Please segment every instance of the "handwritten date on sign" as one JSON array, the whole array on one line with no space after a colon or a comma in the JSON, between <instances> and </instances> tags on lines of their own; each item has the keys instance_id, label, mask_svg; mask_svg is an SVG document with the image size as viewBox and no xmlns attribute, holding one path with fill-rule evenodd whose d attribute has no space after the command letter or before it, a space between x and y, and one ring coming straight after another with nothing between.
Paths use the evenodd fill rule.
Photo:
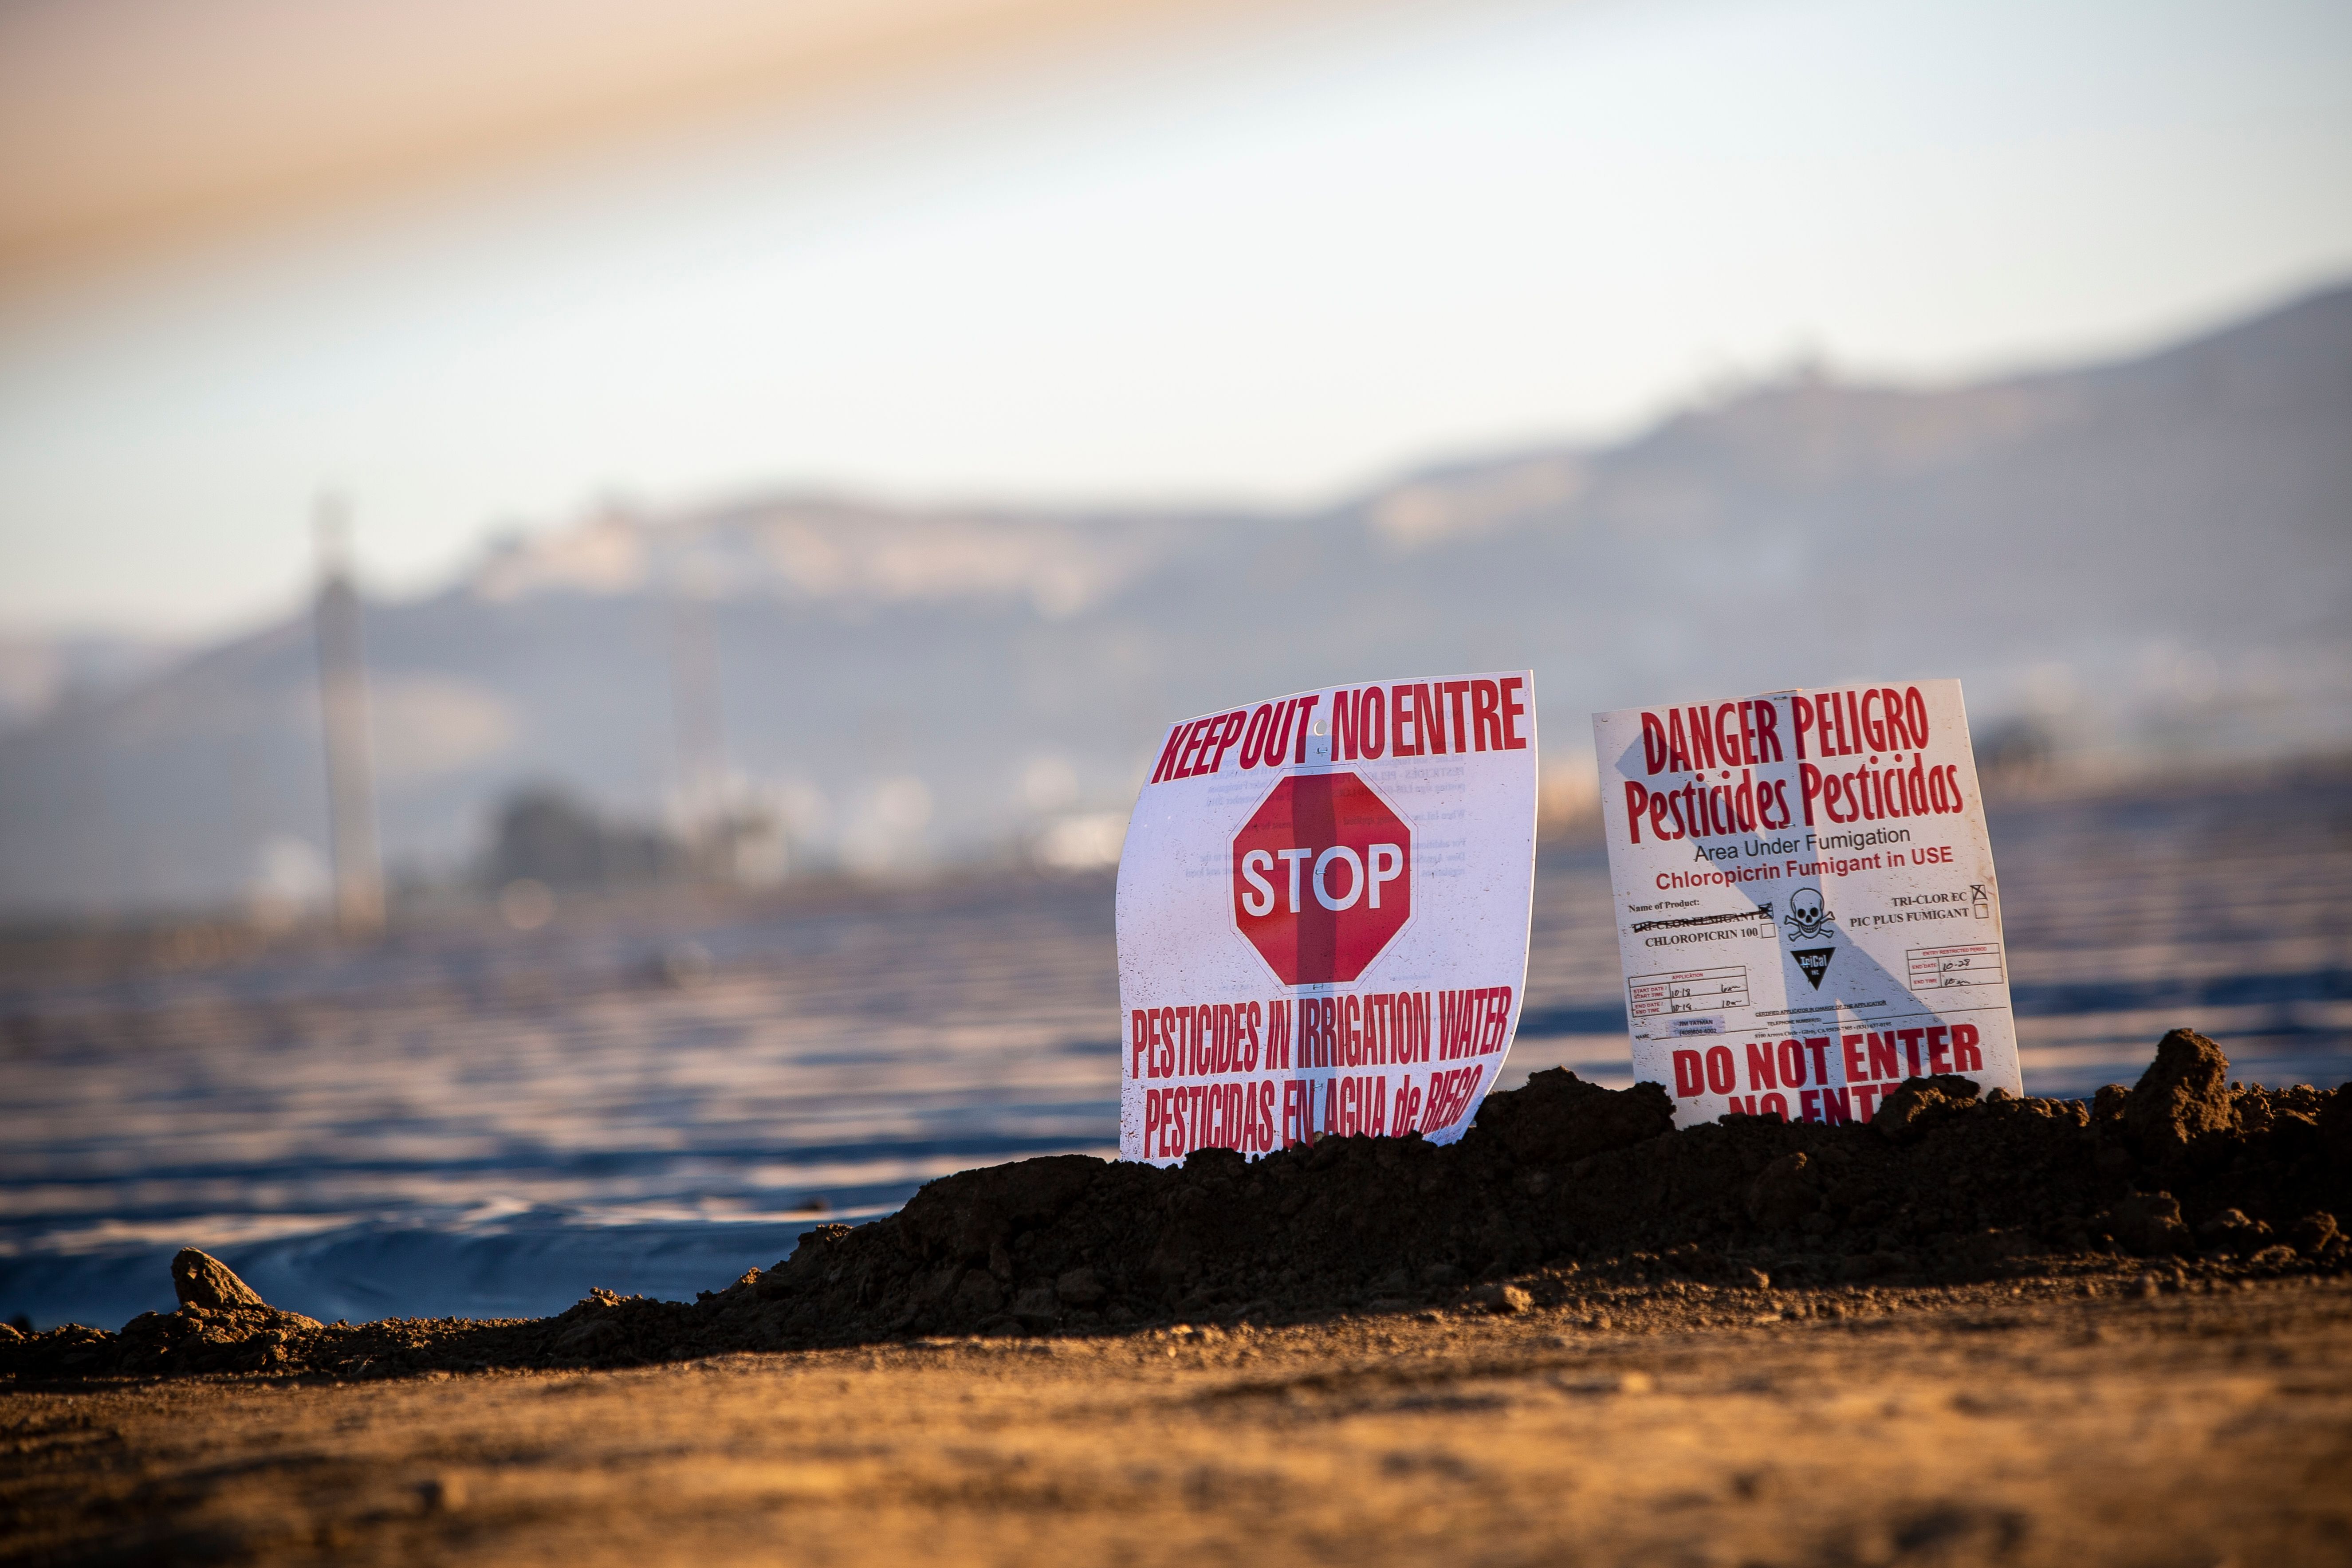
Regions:
<instances>
[{"instance_id":1,"label":"handwritten date on sign","mask_svg":"<svg viewBox=\"0 0 2352 1568\"><path fill-rule=\"evenodd\" d=\"M1235 926L1285 985L1355 982L1411 919L1412 903L1412 834L1410 825L1357 774L1343 772L1290 776L1281 781L1237 832L1231 846Z\"/></svg>"}]
</instances>

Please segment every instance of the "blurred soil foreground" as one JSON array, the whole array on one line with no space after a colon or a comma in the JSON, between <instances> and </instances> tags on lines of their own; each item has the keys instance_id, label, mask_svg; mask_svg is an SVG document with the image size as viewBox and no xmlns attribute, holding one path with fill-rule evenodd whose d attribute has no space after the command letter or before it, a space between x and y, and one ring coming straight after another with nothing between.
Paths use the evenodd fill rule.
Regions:
<instances>
[{"instance_id":1,"label":"blurred soil foreground","mask_svg":"<svg viewBox=\"0 0 2352 1568\"><path fill-rule=\"evenodd\" d=\"M240 1378L1 1394L0 1552L32 1563L2321 1563L2352 1557L2352 1294L2339 1279L2232 1282L2165 1267L2145 1284L2109 1276L1954 1289L1665 1288L1498 1316L1427 1310L1287 1328L1173 1328L1116 1337L932 1340L786 1356L741 1354L625 1371L439 1374L368 1382Z\"/></svg>"},{"instance_id":2,"label":"blurred soil foreground","mask_svg":"<svg viewBox=\"0 0 2352 1568\"><path fill-rule=\"evenodd\" d=\"M596 1292L555 1319L323 1324L269 1307L216 1260L189 1250L173 1267L178 1311L141 1315L116 1335L74 1327L0 1339L9 1452L0 1469L0 1548L32 1562L503 1558L665 1561L746 1547L814 1561L1311 1557L1386 1561L1474 1544L1480 1558L1763 1562L2352 1561L2352 1251L2336 1221L2352 1197L2352 1092L2241 1087L2210 1039L2176 1029L2136 1085L2082 1102L1977 1097L1964 1079L1912 1079L1864 1126L1736 1120L1676 1132L1654 1085L1611 1091L1555 1070L1490 1100L1460 1145L1340 1138L1255 1162L1204 1150L1173 1171L1063 1155L971 1171L929 1184L898 1215L810 1231L789 1260L686 1304Z\"/></svg>"}]
</instances>

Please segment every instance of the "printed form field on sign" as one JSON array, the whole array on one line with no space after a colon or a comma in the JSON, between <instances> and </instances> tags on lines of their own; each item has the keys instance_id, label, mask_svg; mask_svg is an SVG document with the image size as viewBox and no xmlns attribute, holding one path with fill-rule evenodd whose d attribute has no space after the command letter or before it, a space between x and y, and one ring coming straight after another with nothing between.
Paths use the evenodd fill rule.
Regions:
<instances>
[{"instance_id":1,"label":"printed form field on sign","mask_svg":"<svg viewBox=\"0 0 2352 1568\"><path fill-rule=\"evenodd\" d=\"M1638 1021L1664 1017L1676 1019L1696 1016L1714 1016L1719 1023L1723 1015L1732 1011L1745 1012L1749 1006L1747 966L1733 965L1704 970L1680 971L1640 977L1628 983L1629 1014Z\"/></svg>"}]
</instances>

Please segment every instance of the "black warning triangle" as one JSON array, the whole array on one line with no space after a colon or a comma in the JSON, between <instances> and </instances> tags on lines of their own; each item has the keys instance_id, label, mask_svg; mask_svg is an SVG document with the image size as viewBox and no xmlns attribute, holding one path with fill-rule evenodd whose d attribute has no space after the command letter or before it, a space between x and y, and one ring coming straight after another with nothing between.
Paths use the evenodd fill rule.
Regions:
<instances>
[{"instance_id":1,"label":"black warning triangle","mask_svg":"<svg viewBox=\"0 0 2352 1568\"><path fill-rule=\"evenodd\" d=\"M1790 956L1796 961L1814 989L1818 990L1827 968L1836 950L1834 947L1793 951Z\"/></svg>"}]
</instances>

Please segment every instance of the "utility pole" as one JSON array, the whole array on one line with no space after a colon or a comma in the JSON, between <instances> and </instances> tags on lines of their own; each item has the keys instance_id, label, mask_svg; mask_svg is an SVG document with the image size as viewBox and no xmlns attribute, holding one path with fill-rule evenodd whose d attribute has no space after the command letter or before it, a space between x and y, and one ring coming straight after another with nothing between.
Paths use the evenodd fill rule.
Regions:
<instances>
[{"instance_id":1,"label":"utility pole","mask_svg":"<svg viewBox=\"0 0 2352 1568\"><path fill-rule=\"evenodd\" d=\"M315 613L336 921L343 936L365 941L383 929L385 913L373 795L361 603L351 575L348 522L339 499L322 496L318 504L314 526L320 574Z\"/></svg>"},{"instance_id":2,"label":"utility pole","mask_svg":"<svg viewBox=\"0 0 2352 1568\"><path fill-rule=\"evenodd\" d=\"M709 584L689 563L669 582L670 655L675 735L683 816L695 874L700 878L729 879L731 847L727 812L723 706Z\"/></svg>"}]
</instances>

